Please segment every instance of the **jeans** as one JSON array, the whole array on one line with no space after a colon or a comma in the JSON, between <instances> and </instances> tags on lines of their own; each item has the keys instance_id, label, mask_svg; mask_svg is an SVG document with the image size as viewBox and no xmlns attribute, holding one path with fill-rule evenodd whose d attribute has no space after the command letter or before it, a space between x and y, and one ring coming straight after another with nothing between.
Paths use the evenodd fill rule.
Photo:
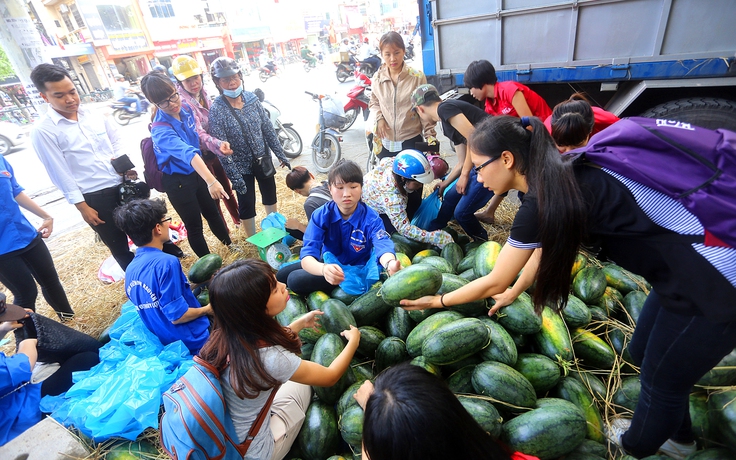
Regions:
<instances>
[{"instance_id":1,"label":"jeans","mask_svg":"<svg viewBox=\"0 0 736 460\"><path fill-rule=\"evenodd\" d=\"M306 296L315 291L322 291L328 294L337 287L331 284L322 276L313 275L301 268L301 262L297 262L289 265L279 270L276 275L278 281L286 284L290 290L299 295Z\"/></svg>"},{"instance_id":2,"label":"jeans","mask_svg":"<svg viewBox=\"0 0 736 460\"><path fill-rule=\"evenodd\" d=\"M179 215L187 229L189 244L197 256L201 257L210 253L208 246L204 237L203 231L202 216L206 219L213 234L225 245L230 245L231 243L227 228L219 211L217 203L211 198L205 182L196 172L187 175L179 174L164 174L162 178L162 184L172 205Z\"/></svg>"},{"instance_id":3,"label":"jeans","mask_svg":"<svg viewBox=\"0 0 736 460\"><path fill-rule=\"evenodd\" d=\"M140 112L140 105L141 107L140 101L138 97L128 96L130 97L124 97L118 100L120 102L125 103L129 107L132 103L133 104L135 112Z\"/></svg>"},{"instance_id":4,"label":"jeans","mask_svg":"<svg viewBox=\"0 0 736 460\"><path fill-rule=\"evenodd\" d=\"M687 443L693 441L688 398L694 384L726 355L736 347L736 321L717 323L700 316L693 316L671 312L662 307L659 296L653 290L647 298L635 329L629 349L632 358L641 368L641 393L629 430L622 436L622 445L627 452L639 458L655 454L660 446L669 438L679 442Z\"/></svg>"},{"instance_id":5,"label":"jeans","mask_svg":"<svg viewBox=\"0 0 736 460\"><path fill-rule=\"evenodd\" d=\"M13 303L23 308L27 308L35 311L35 305L38 293L36 280L41 287L43 296L47 302L57 313L61 319L74 314L60 281L51 256L45 243L37 236L25 250L6 255L0 259L0 280L13 294L14 298Z\"/></svg>"},{"instance_id":6,"label":"jeans","mask_svg":"<svg viewBox=\"0 0 736 460\"><path fill-rule=\"evenodd\" d=\"M118 207L119 191L119 187L116 186L94 192L88 193L83 195L86 203L98 213L98 217L106 223L95 226L89 225L100 237L103 242L110 250L112 255L122 269L125 270L130 263L134 259L134 254L129 250L127 237L125 233L119 229L114 223L113 214L114 209Z\"/></svg>"},{"instance_id":7,"label":"jeans","mask_svg":"<svg viewBox=\"0 0 736 460\"><path fill-rule=\"evenodd\" d=\"M437 217L431 222L428 231L434 231L444 228L453 217L463 229L467 235L474 239L487 240L489 235L485 229L474 215L475 212L487 204L494 194L477 181L477 173L471 168L464 196L458 192L454 185L448 188L446 192Z\"/></svg>"}]
</instances>

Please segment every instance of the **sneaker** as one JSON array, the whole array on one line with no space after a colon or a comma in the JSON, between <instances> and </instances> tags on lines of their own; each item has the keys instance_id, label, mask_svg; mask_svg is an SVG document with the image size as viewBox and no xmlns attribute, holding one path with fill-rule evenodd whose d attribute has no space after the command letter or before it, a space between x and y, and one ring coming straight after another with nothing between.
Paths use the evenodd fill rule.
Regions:
<instances>
[{"instance_id":1,"label":"sneaker","mask_svg":"<svg viewBox=\"0 0 736 460\"><path fill-rule=\"evenodd\" d=\"M697 445L695 441L688 443L679 443L669 438L659 449L659 453L666 455L674 459L681 460L696 452L697 448Z\"/></svg>"},{"instance_id":2,"label":"sneaker","mask_svg":"<svg viewBox=\"0 0 736 460\"><path fill-rule=\"evenodd\" d=\"M605 434L610 444L622 448L621 440L621 436L628 430L631 424L631 419L625 418L613 418L610 423L605 429Z\"/></svg>"}]
</instances>

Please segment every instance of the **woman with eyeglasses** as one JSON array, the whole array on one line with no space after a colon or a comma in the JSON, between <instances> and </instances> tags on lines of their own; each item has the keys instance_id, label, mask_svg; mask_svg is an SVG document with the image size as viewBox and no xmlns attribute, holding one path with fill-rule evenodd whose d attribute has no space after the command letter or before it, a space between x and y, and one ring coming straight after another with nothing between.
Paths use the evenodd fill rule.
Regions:
<instances>
[{"instance_id":1,"label":"woman with eyeglasses","mask_svg":"<svg viewBox=\"0 0 736 460\"><path fill-rule=\"evenodd\" d=\"M229 198L223 186L208 169L201 155L199 138L195 129L196 123L191 110L182 106L181 98L169 78L156 72L146 74L141 83L141 88L145 95L157 108L154 114L151 133L159 168L163 173L162 184L172 205L187 228L189 245L199 258L210 253L203 231L202 216L206 219L213 234L224 244L229 246L231 242L227 228L219 212L216 200Z\"/></svg>"},{"instance_id":2,"label":"woman with eyeglasses","mask_svg":"<svg viewBox=\"0 0 736 460\"><path fill-rule=\"evenodd\" d=\"M269 175L264 172L262 165L272 161L271 151L277 156L282 167L290 166L268 116L255 94L243 89L242 74L236 61L227 57L219 57L211 65L211 73L213 81L221 94L212 104L209 117L209 133L216 138L229 142L233 151L232 155L221 157L222 164L238 195L240 221L248 237L256 233L255 219L256 213L255 198L255 181L257 181L266 215L277 212L277 201L276 184L273 173Z\"/></svg>"}]
</instances>

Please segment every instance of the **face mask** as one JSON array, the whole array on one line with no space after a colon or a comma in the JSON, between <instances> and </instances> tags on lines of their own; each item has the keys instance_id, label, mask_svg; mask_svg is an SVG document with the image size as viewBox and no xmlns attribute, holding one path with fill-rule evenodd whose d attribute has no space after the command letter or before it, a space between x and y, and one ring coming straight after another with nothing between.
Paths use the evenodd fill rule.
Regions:
<instances>
[{"instance_id":1,"label":"face mask","mask_svg":"<svg viewBox=\"0 0 736 460\"><path fill-rule=\"evenodd\" d=\"M223 89L223 94L227 97L232 98L236 98L240 96L243 90L243 86L242 85L237 88L237 89L233 90Z\"/></svg>"}]
</instances>

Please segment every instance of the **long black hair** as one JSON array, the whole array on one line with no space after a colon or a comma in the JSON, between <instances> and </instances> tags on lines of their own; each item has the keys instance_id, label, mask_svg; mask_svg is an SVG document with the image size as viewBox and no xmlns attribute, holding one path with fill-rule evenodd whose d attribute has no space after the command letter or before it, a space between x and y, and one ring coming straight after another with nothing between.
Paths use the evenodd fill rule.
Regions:
<instances>
[{"instance_id":1,"label":"long black hair","mask_svg":"<svg viewBox=\"0 0 736 460\"><path fill-rule=\"evenodd\" d=\"M533 297L535 308L538 312L546 305L558 310L567 302L572 267L577 251L585 233L585 210L580 190L574 176L571 163L563 161L551 137L541 121L537 117L519 118L508 116L498 116L486 119L478 125L469 140L469 148L477 155L492 158L498 157L505 151L511 152L515 160L515 171L526 178L529 196L536 198L538 206L538 237L542 247L542 254Z\"/></svg>"},{"instance_id":2,"label":"long black hair","mask_svg":"<svg viewBox=\"0 0 736 460\"><path fill-rule=\"evenodd\" d=\"M466 460L507 460L510 456L471 416L444 382L424 369L406 362L390 368L378 376L375 383L374 391L367 401L363 426L363 441L365 450L372 460L400 459L405 460L426 460L458 458Z\"/></svg>"},{"instance_id":3,"label":"long black hair","mask_svg":"<svg viewBox=\"0 0 736 460\"><path fill-rule=\"evenodd\" d=\"M560 147L569 147L578 146L584 142L591 134L593 130L595 122L593 110L589 102L583 93L574 93L569 99L558 104L554 107L551 119L551 134L556 144Z\"/></svg>"}]
</instances>

